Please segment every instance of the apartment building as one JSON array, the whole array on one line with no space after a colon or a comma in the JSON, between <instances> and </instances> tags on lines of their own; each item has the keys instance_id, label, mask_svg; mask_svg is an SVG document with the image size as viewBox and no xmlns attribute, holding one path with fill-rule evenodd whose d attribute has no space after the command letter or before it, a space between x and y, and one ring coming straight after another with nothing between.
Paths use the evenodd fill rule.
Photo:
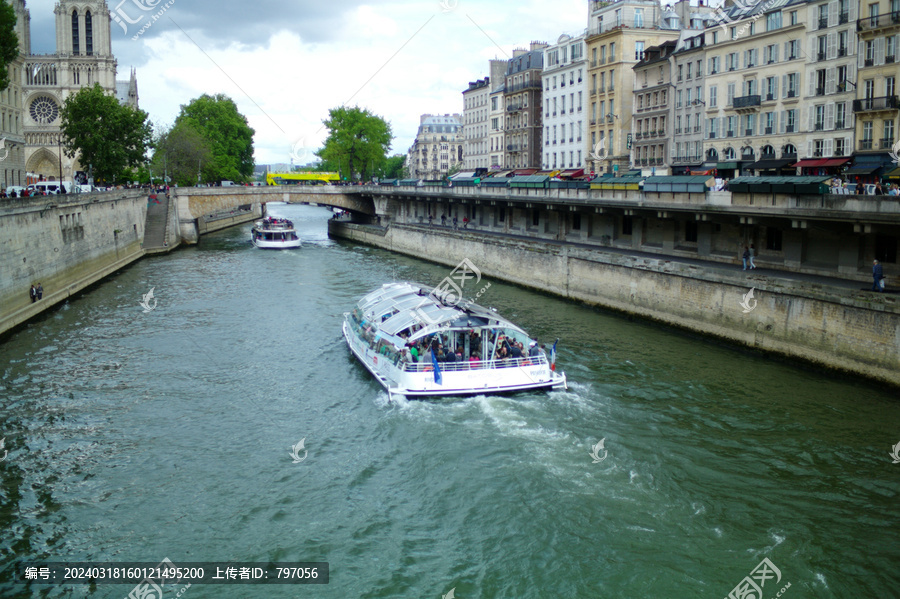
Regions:
<instances>
[{"instance_id":1,"label":"apartment building","mask_svg":"<svg viewBox=\"0 0 900 599\"><path fill-rule=\"evenodd\" d=\"M412 178L431 180L440 180L446 177L451 169L462 166L464 157L464 142L462 116L458 114L433 115L425 114L420 117L420 124L416 139L408 152L407 167Z\"/></svg>"},{"instance_id":2,"label":"apartment building","mask_svg":"<svg viewBox=\"0 0 900 599\"><path fill-rule=\"evenodd\" d=\"M644 175L671 175L671 156L667 151L670 146L669 140L673 139L671 127L671 91L672 83L670 58L677 45L677 40L670 40L658 46L652 46L646 50L643 57L634 67L633 98L632 111L634 115L632 132L633 168L640 168Z\"/></svg>"},{"instance_id":3,"label":"apartment building","mask_svg":"<svg viewBox=\"0 0 900 599\"><path fill-rule=\"evenodd\" d=\"M29 46L27 37L29 33L28 23L30 19L24 0L14 0L12 4L16 15L16 32L19 39L19 55L8 65L9 85L4 91L0 92L0 189L4 190L12 186L19 186L23 187L27 185L25 166L26 159L24 125L24 111L22 81L24 80L24 57Z\"/></svg>"},{"instance_id":4,"label":"apartment building","mask_svg":"<svg viewBox=\"0 0 900 599\"><path fill-rule=\"evenodd\" d=\"M573 37L563 34L556 43L545 48L542 79L543 85L543 151L542 168L546 170L567 169L581 169L585 167L585 153L584 142L586 118L585 102L587 98L587 68L584 35Z\"/></svg>"},{"instance_id":5,"label":"apartment building","mask_svg":"<svg viewBox=\"0 0 900 599\"><path fill-rule=\"evenodd\" d=\"M634 66L643 59L646 49L679 38L680 23L675 13L665 20L659 2L651 0L622 0L615 2L594 0L589 3L589 23L586 38L588 61L588 82L590 102L586 151L589 157L589 169L598 174L628 170L631 163L631 137L633 112Z\"/></svg>"},{"instance_id":6,"label":"apartment building","mask_svg":"<svg viewBox=\"0 0 900 599\"><path fill-rule=\"evenodd\" d=\"M504 100L507 114L505 132L505 166L511 168L540 168L542 156L542 79L544 51L548 44L540 42L532 42L528 50L516 49L508 63L505 80Z\"/></svg>"},{"instance_id":7,"label":"apartment building","mask_svg":"<svg viewBox=\"0 0 900 599\"><path fill-rule=\"evenodd\" d=\"M490 77L470 82L468 88L463 93L464 108L463 113L464 151L464 170L471 171L480 168L488 168L490 161L489 150L490 116Z\"/></svg>"},{"instance_id":8,"label":"apartment building","mask_svg":"<svg viewBox=\"0 0 900 599\"><path fill-rule=\"evenodd\" d=\"M703 148L706 122L705 39L706 34L689 31L679 39L675 51L671 56L672 92L673 96L670 100L672 131L670 138L672 174L677 175L689 174L693 171L708 170L716 166L704 166Z\"/></svg>"},{"instance_id":9,"label":"apartment building","mask_svg":"<svg viewBox=\"0 0 900 599\"><path fill-rule=\"evenodd\" d=\"M853 161L846 174L863 182L873 182L897 165L889 153L893 151L895 156L900 148L894 147L897 142L898 113L900 109L897 93L897 79L900 74L897 59L898 34L900 34L900 0L860 0L859 13L856 24L858 37L857 76L855 82L856 99L853 100L852 109L855 116L855 132L856 146L852 155ZM848 19L853 19L851 6L848 10Z\"/></svg>"},{"instance_id":10,"label":"apartment building","mask_svg":"<svg viewBox=\"0 0 900 599\"><path fill-rule=\"evenodd\" d=\"M801 21L806 22L806 41L805 52L806 84L803 89L804 103L809 109L800 124L806 139L799 145L804 158L796 164L803 174L838 174L850 160L855 122L851 104L857 93L850 82L856 82L857 64L857 0L811 0L801 12Z\"/></svg>"},{"instance_id":11,"label":"apartment building","mask_svg":"<svg viewBox=\"0 0 900 599\"><path fill-rule=\"evenodd\" d=\"M789 0L774 9L763 3L748 7L733 5L726 12L728 26L711 28L706 31L706 131L705 158L708 164L715 162L719 175L729 178L740 175L765 174L796 174L796 169L791 166L801 157L812 158L813 147L807 144L807 134L801 130L801 124L811 122L812 105L801 101L801 84L806 72L802 42L805 38L806 3L802 0Z\"/></svg>"}]
</instances>

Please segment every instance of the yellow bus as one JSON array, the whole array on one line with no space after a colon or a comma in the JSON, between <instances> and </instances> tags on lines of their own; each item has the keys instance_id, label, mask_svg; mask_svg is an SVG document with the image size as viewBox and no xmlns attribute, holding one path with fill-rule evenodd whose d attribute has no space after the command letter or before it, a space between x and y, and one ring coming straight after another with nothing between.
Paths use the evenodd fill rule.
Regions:
<instances>
[{"instance_id":1,"label":"yellow bus","mask_svg":"<svg viewBox=\"0 0 900 599\"><path fill-rule=\"evenodd\" d=\"M273 173L269 172L266 176L266 185L326 185L338 183L340 180L340 174L332 172L305 172Z\"/></svg>"}]
</instances>

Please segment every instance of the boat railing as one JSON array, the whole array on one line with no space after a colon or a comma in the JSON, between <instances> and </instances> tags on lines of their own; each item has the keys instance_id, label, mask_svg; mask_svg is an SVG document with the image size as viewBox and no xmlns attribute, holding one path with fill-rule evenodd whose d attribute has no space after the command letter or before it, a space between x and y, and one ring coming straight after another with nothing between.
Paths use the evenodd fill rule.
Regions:
<instances>
[{"instance_id":1,"label":"boat railing","mask_svg":"<svg viewBox=\"0 0 900 599\"><path fill-rule=\"evenodd\" d=\"M549 360L543 355L519 358L499 359L483 361L479 360L475 361L451 362L440 362L439 367L442 372L485 370L533 366L540 365L547 365ZM407 372L426 372L433 371L434 367L430 360L424 360L426 361L414 363L406 363L402 369Z\"/></svg>"}]
</instances>

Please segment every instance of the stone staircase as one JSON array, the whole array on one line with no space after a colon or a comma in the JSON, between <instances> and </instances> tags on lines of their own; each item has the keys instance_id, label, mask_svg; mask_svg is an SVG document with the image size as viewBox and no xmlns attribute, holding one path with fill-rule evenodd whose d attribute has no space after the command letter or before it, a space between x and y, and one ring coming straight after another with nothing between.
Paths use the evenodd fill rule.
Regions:
<instances>
[{"instance_id":1,"label":"stone staircase","mask_svg":"<svg viewBox=\"0 0 900 599\"><path fill-rule=\"evenodd\" d=\"M169 199L164 193L159 194L153 193L148 196L148 203L145 227L144 232L144 242L143 246L145 250L153 250L166 248L166 236L168 217Z\"/></svg>"}]
</instances>

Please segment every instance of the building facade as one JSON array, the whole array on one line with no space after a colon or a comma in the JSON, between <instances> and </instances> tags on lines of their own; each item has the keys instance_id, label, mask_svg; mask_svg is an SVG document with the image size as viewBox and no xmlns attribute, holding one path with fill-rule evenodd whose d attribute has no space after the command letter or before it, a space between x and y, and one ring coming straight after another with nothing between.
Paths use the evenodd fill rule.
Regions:
<instances>
[{"instance_id":1,"label":"building facade","mask_svg":"<svg viewBox=\"0 0 900 599\"><path fill-rule=\"evenodd\" d=\"M441 180L447 177L451 170L461 168L464 163L464 139L462 117L458 114L433 115L425 114L420 117L420 124L416 139L408 152L407 167L411 178L430 180Z\"/></svg>"},{"instance_id":2,"label":"building facade","mask_svg":"<svg viewBox=\"0 0 900 599\"><path fill-rule=\"evenodd\" d=\"M544 50L548 44L539 42L532 42L528 50L520 49L514 50L513 58L508 61L505 82L504 99L507 114L505 132L505 166L509 168L540 168L542 156L542 78Z\"/></svg>"},{"instance_id":3,"label":"building facade","mask_svg":"<svg viewBox=\"0 0 900 599\"><path fill-rule=\"evenodd\" d=\"M670 58L673 77L673 96L670 103L672 124L671 153L672 175L689 174L693 171L704 171L715 167L704 164L704 137L707 133L709 122L706 117L707 102L705 74L706 70L705 41L706 33L680 38L676 51Z\"/></svg>"},{"instance_id":4,"label":"building facade","mask_svg":"<svg viewBox=\"0 0 900 599\"><path fill-rule=\"evenodd\" d=\"M584 139L586 127L587 67L584 35L573 37L561 35L556 44L545 47L542 78L543 88L543 154L541 165L544 170L580 169L585 167L586 159Z\"/></svg>"},{"instance_id":5,"label":"building facade","mask_svg":"<svg viewBox=\"0 0 900 599\"><path fill-rule=\"evenodd\" d=\"M23 0L11 0L16 16L16 32L19 43L19 55L8 65L9 79L9 87L0 93L0 191L11 187L25 187L27 183L25 164L26 160L23 103L23 96L21 84L24 68L24 58L29 44L28 35L29 16Z\"/></svg>"},{"instance_id":6,"label":"building facade","mask_svg":"<svg viewBox=\"0 0 900 599\"><path fill-rule=\"evenodd\" d=\"M588 81L590 99L589 130L586 149L589 157L590 170L598 174L628 170L631 163L630 137L633 114L634 66L641 61L647 48L679 37L680 24L677 19L664 19L660 3L652 0L623 0L611 2L594 0L589 3L589 24L586 40L589 64Z\"/></svg>"},{"instance_id":7,"label":"building facade","mask_svg":"<svg viewBox=\"0 0 900 599\"><path fill-rule=\"evenodd\" d=\"M857 46L856 23L857 4L855 0L812 0L806 5L802 20L806 23L806 84L803 90L804 102L809 108L806 118L800 124L806 135L799 149L805 158L798 163L803 174L837 174L850 159L853 149L853 131L855 123L851 105L856 93L850 82L857 82Z\"/></svg>"},{"instance_id":8,"label":"building facade","mask_svg":"<svg viewBox=\"0 0 900 599\"><path fill-rule=\"evenodd\" d=\"M672 68L671 57L676 47L676 41L672 40L646 49L643 58L634 66L633 96L632 111L634 115L632 132L632 167L648 175L671 175L671 156L668 152L670 140L679 138L672 136L670 98L672 83L671 72Z\"/></svg>"},{"instance_id":9,"label":"building facade","mask_svg":"<svg viewBox=\"0 0 900 599\"><path fill-rule=\"evenodd\" d=\"M858 177L861 182L872 182L897 165L890 153L897 155L900 147L895 147L898 138L897 131L900 106L898 102L897 79L900 72L898 65L898 35L900 31L900 2L885 0L876 0L869 2L860 2L859 16L856 22L858 39L857 76L852 110L855 117L855 136L856 140L851 168L846 172L854 179ZM848 19L853 19L852 6L848 11Z\"/></svg>"},{"instance_id":10,"label":"building facade","mask_svg":"<svg viewBox=\"0 0 900 599\"><path fill-rule=\"evenodd\" d=\"M806 71L805 58L801 48L805 35L806 5L802 0L790 0L778 8L763 13L764 6L732 7L728 28L712 28L706 32L706 115L707 119L705 157L710 163L715 162L719 175L725 178L756 174L796 174L792 165L807 152L807 135L802 124L809 121L812 106L801 101Z\"/></svg>"},{"instance_id":11,"label":"building facade","mask_svg":"<svg viewBox=\"0 0 900 599\"><path fill-rule=\"evenodd\" d=\"M489 148L490 102L490 77L469 83L467 90L463 92L463 98L464 108L463 112L464 150L464 166L465 170L473 171L479 168L487 168L490 161Z\"/></svg>"},{"instance_id":12,"label":"building facade","mask_svg":"<svg viewBox=\"0 0 900 599\"><path fill-rule=\"evenodd\" d=\"M30 34L25 37L25 63L21 81L23 96L26 170L40 179L51 180L57 179L86 181L90 165L81 165L77 158L70 158L60 151L60 108L68 97L81 89L98 83L106 92L137 108L138 103L136 75L132 70L130 80L116 82L117 62L111 50L110 25L110 12L105 0L59 0L55 7L57 48L55 54L31 55ZM26 11L25 24L30 28L30 18Z\"/></svg>"}]
</instances>

